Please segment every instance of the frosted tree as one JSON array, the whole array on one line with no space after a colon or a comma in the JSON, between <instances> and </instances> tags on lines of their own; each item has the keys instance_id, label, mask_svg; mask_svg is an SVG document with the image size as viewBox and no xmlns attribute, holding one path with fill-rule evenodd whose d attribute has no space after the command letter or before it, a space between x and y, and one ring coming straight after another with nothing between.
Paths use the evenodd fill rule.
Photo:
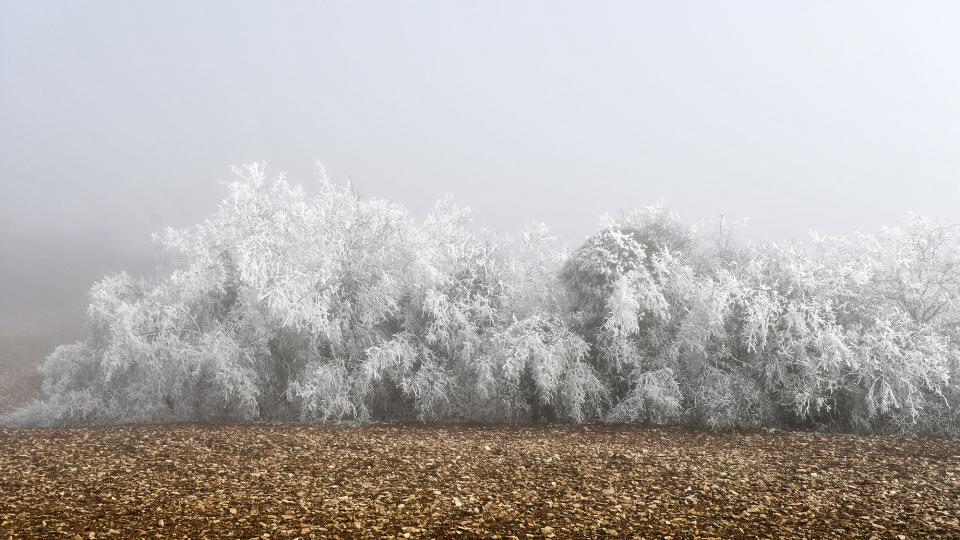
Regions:
<instances>
[{"instance_id":1,"label":"frosted tree","mask_svg":"<svg viewBox=\"0 0 960 540\"><path fill-rule=\"evenodd\" d=\"M468 211L443 200L421 223L411 218L405 210L386 201L360 198L350 187L332 183L322 173L313 196L281 179L269 181L261 164L240 168L217 212L200 225L157 235L167 263L157 282L136 281L125 274L105 277L91 292L88 336L83 342L58 349L43 365L44 399L17 417L41 423L152 421L179 419L300 419L310 421L366 421L372 419L529 419L535 417L579 420L598 415L606 388L586 361L586 346L561 317L566 294L555 278L560 252L543 226L531 226L514 238L497 238L472 228Z\"/></svg>"},{"instance_id":2,"label":"frosted tree","mask_svg":"<svg viewBox=\"0 0 960 540\"><path fill-rule=\"evenodd\" d=\"M613 408L608 415L614 420L668 422L679 418L683 396L676 377L679 364L677 335L683 296L690 281L690 271L681 261L693 244L693 233L662 207L652 207L629 215L621 222L610 221L572 254L560 274L570 293L577 327L590 344L594 365L611 386Z\"/></svg>"},{"instance_id":3,"label":"frosted tree","mask_svg":"<svg viewBox=\"0 0 960 540\"><path fill-rule=\"evenodd\" d=\"M757 255L743 276L748 285L743 305L744 315L743 338L751 363L763 370L766 387L795 422L837 426L843 429L911 431L919 428L926 413L935 413L940 427L924 426L925 431L950 431L949 410L956 405L956 347L950 344L949 335L913 318L909 311L877 291L877 283L885 283L876 251L863 249L863 242L875 246L872 239L816 238L812 246L770 247Z\"/></svg>"}]
</instances>

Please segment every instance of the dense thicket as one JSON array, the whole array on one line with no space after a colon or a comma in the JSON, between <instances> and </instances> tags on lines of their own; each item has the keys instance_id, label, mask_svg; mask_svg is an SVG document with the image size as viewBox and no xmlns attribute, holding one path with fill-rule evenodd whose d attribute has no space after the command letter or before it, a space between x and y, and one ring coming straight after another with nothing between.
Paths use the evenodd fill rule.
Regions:
<instances>
[{"instance_id":1,"label":"dense thicket","mask_svg":"<svg viewBox=\"0 0 960 540\"><path fill-rule=\"evenodd\" d=\"M443 201L421 222L390 202L362 197L322 177L313 197L281 180L267 182L260 164L241 168L218 212L201 225L156 236L166 255L161 279L147 282L122 273L108 276L92 288L86 340L57 348L42 365L42 400L6 418L8 424L47 424L182 420L296 420L330 422L383 420L602 421L698 424L716 428L811 427L864 431L960 435L960 352L957 299L960 289L960 240L955 226L914 217L902 228L846 238L815 238L806 243L747 245L736 243L728 223L688 227L660 206L609 221L568 256L542 225L532 225L510 238L475 232L465 210Z\"/></svg>"}]
</instances>

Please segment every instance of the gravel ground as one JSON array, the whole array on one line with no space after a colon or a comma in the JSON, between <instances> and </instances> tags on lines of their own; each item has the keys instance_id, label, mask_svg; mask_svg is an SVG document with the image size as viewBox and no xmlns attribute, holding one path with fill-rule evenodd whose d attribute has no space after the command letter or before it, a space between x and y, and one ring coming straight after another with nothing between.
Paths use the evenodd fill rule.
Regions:
<instances>
[{"instance_id":1,"label":"gravel ground","mask_svg":"<svg viewBox=\"0 0 960 540\"><path fill-rule=\"evenodd\" d=\"M960 538L960 441L797 433L748 434L608 426L542 426L398 425L355 427L321 427L258 425L164 425L102 428L0 430L0 537L120 538L124 537L239 538L469 537L568 538L634 537L653 538L807 537Z\"/></svg>"}]
</instances>

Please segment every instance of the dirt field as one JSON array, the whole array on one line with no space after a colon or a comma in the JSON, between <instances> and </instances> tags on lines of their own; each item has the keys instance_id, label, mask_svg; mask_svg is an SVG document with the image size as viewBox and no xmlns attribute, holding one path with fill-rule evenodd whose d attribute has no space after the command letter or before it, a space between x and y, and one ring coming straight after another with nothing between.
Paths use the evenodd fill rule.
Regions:
<instances>
[{"instance_id":1,"label":"dirt field","mask_svg":"<svg viewBox=\"0 0 960 540\"><path fill-rule=\"evenodd\" d=\"M681 430L606 427L374 426L370 427L224 426L169 425L112 428L9 430L0 433L0 537L118 538L123 537L239 538L412 537L677 537L866 537L897 538L960 537L960 443L937 440L809 434L717 434Z\"/></svg>"}]
</instances>

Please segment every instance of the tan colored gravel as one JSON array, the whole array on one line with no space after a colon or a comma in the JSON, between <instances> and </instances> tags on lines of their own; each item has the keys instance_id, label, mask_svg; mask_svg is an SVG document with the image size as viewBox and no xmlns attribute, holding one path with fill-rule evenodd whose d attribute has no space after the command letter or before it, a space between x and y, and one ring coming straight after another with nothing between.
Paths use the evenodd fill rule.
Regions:
<instances>
[{"instance_id":1,"label":"tan colored gravel","mask_svg":"<svg viewBox=\"0 0 960 540\"><path fill-rule=\"evenodd\" d=\"M320 427L257 425L166 425L99 428L0 430L0 537L103 538L339 538L447 537L588 538L625 537L901 538L960 537L960 443L955 441L794 433L741 434L607 426L450 426L399 425L356 427Z\"/></svg>"}]
</instances>

